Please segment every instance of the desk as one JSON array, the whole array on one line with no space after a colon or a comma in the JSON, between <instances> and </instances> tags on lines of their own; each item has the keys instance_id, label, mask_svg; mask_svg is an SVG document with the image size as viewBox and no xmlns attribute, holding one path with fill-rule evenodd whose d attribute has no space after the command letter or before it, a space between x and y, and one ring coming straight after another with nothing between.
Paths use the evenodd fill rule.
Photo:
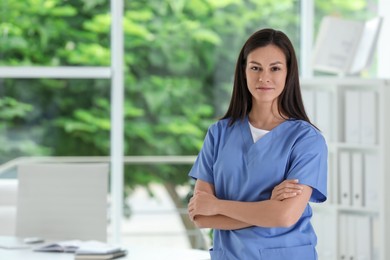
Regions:
<instances>
[{"instance_id":1,"label":"desk","mask_svg":"<svg viewBox=\"0 0 390 260\"><path fill-rule=\"evenodd\" d=\"M128 251L128 256L116 259L121 260L195 260L207 260L211 258L207 251L191 249L178 249L170 248L148 247L127 247ZM14 249L8 249L0 248L0 260L11 260L74 260L74 254L68 253L55 253L33 252L34 245L29 247ZM0 245L4 246L6 245L10 246L23 245L22 240L14 237L0 237ZM35 246L40 246L40 244Z\"/></svg>"}]
</instances>

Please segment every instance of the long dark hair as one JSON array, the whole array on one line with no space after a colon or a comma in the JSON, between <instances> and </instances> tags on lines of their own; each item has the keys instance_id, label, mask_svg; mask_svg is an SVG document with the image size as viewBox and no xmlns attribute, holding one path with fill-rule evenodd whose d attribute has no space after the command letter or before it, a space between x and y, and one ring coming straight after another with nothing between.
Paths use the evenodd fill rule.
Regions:
<instances>
[{"instance_id":1,"label":"long dark hair","mask_svg":"<svg viewBox=\"0 0 390 260\"><path fill-rule=\"evenodd\" d=\"M266 29L261 29L250 36L242 48L238 57L236 65L232 95L228 110L222 119L230 118L230 125L234 124L235 121L244 119L249 113L252 107L252 96L248 89L245 74L245 69L248 55L254 50L260 47L264 47L271 44L276 46L282 50L286 58L287 66L287 75L284 89L278 99L278 113L283 117L294 119L301 119L313 125L310 121L305 111L302 99L300 88L298 66L297 60L293 46L290 40L283 32L268 28Z\"/></svg>"}]
</instances>

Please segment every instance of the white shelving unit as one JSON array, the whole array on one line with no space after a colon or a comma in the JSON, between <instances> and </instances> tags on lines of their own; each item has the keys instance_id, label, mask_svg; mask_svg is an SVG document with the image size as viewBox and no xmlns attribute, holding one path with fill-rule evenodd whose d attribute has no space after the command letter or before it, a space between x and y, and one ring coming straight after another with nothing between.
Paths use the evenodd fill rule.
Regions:
<instances>
[{"instance_id":1,"label":"white shelving unit","mask_svg":"<svg viewBox=\"0 0 390 260\"><path fill-rule=\"evenodd\" d=\"M320 260L358 260L385 260L390 259L390 81L382 79L370 79L354 78L322 77L301 80L301 85L305 106L311 120L323 133L327 141L329 150L328 193L328 201L322 204L312 204L313 210L313 224L318 237L317 251Z\"/></svg>"}]
</instances>

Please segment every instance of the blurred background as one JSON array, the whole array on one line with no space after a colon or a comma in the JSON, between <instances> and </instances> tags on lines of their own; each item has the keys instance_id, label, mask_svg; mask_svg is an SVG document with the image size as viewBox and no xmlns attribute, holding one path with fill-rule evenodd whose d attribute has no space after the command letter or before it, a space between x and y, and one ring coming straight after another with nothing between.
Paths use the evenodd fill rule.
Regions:
<instances>
[{"instance_id":1,"label":"blurred background","mask_svg":"<svg viewBox=\"0 0 390 260\"><path fill-rule=\"evenodd\" d=\"M291 39L296 49L302 79L324 75L313 70L311 63L313 46L323 17L330 15L347 19L366 20L381 15L387 2L378 0L184 0L124 0L123 6L104 0L0 0L0 163L3 167L2 178L14 178L15 170L10 165L18 160L40 157L55 161L69 158L117 163L110 173L118 179L111 178L111 191L118 190L122 197L110 196L109 222L117 224L109 227L109 239L119 241L125 245L162 245L175 247L207 249L210 245L209 230L197 230L187 219L186 206L192 184L187 175L192 163L200 149L208 126L224 113L229 102L236 59L241 47L250 34L261 28L270 27L284 31ZM379 78L390 68L375 55L372 65L360 73L359 78ZM123 11L123 22L117 33L111 25L117 14ZM116 68L123 72L123 78L113 81ZM113 92L115 82L122 84L124 91ZM116 106L120 106L117 113L120 117L113 127ZM113 67L117 61L124 66ZM118 95L120 101L116 102L113 95ZM68 68L73 69L68 76Z\"/></svg>"}]
</instances>

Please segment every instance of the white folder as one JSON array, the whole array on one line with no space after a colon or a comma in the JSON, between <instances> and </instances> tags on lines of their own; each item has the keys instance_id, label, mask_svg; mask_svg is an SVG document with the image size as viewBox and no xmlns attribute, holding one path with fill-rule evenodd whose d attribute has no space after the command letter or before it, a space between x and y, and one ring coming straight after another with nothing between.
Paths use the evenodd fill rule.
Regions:
<instances>
[{"instance_id":1,"label":"white folder","mask_svg":"<svg viewBox=\"0 0 390 260\"><path fill-rule=\"evenodd\" d=\"M315 114L315 97L314 92L313 90L303 89L302 92L302 97L305 108L307 115L312 123L315 123L316 121Z\"/></svg>"},{"instance_id":2,"label":"white folder","mask_svg":"<svg viewBox=\"0 0 390 260\"><path fill-rule=\"evenodd\" d=\"M337 235L337 224L336 220L337 216L333 214L333 212L318 210L313 214L312 223L317 236L317 245L316 247L318 255L318 259L337 259L337 241L334 239Z\"/></svg>"},{"instance_id":3,"label":"white folder","mask_svg":"<svg viewBox=\"0 0 390 260\"><path fill-rule=\"evenodd\" d=\"M341 205L350 206L351 204L351 164L350 153L346 151L341 151L339 154L339 170L338 174L339 178L339 201Z\"/></svg>"},{"instance_id":4,"label":"white folder","mask_svg":"<svg viewBox=\"0 0 390 260\"><path fill-rule=\"evenodd\" d=\"M356 215L347 215L346 213L347 228L346 226L347 236L347 258L344 259L349 259L353 260L356 259L356 240L357 230L356 232L357 226L357 222Z\"/></svg>"},{"instance_id":5,"label":"white folder","mask_svg":"<svg viewBox=\"0 0 390 260\"><path fill-rule=\"evenodd\" d=\"M364 199L363 204L366 208L373 209L379 209L379 193L378 189L379 171L379 160L378 155L374 154L366 153L364 156Z\"/></svg>"},{"instance_id":6,"label":"white folder","mask_svg":"<svg viewBox=\"0 0 390 260\"><path fill-rule=\"evenodd\" d=\"M361 104L360 103L360 92L356 90L347 90L345 93L345 121L344 119L345 125L345 141L348 143L360 143L361 138L360 137L360 109Z\"/></svg>"},{"instance_id":7,"label":"white folder","mask_svg":"<svg viewBox=\"0 0 390 260\"><path fill-rule=\"evenodd\" d=\"M331 120L331 93L327 91L316 91L316 95L315 99L316 103L316 114L315 119L316 117L316 123L317 127L321 130L324 136L327 140L331 140L332 136L331 135L331 125L332 127Z\"/></svg>"},{"instance_id":8,"label":"white folder","mask_svg":"<svg viewBox=\"0 0 390 260\"><path fill-rule=\"evenodd\" d=\"M361 118L360 122L361 126L361 143L366 144L372 144L372 145L377 143L377 129L378 131L377 122L377 108L376 110L377 102L376 93L373 91L361 91Z\"/></svg>"},{"instance_id":9,"label":"white folder","mask_svg":"<svg viewBox=\"0 0 390 260\"><path fill-rule=\"evenodd\" d=\"M373 249L372 242L372 225L370 216L364 215L357 215L355 216L356 226L356 233L357 233L355 237L356 244L355 249L356 251L355 256L357 256L353 259L362 260L369 260L373 259L372 256L372 247Z\"/></svg>"},{"instance_id":10,"label":"white folder","mask_svg":"<svg viewBox=\"0 0 390 260\"><path fill-rule=\"evenodd\" d=\"M340 214L339 217L339 229L338 227L339 233L339 258L337 259L348 259L348 238L349 240L348 233L348 229L347 231L348 225L348 219L346 214Z\"/></svg>"},{"instance_id":11,"label":"white folder","mask_svg":"<svg viewBox=\"0 0 390 260\"><path fill-rule=\"evenodd\" d=\"M362 153L358 152L353 152L355 153L352 153L352 184L352 204L353 206L362 207L363 205L363 157Z\"/></svg>"},{"instance_id":12,"label":"white folder","mask_svg":"<svg viewBox=\"0 0 390 260\"><path fill-rule=\"evenodd\" d=\"M335 154L333 151L329 151L328 156L328 173L327 180L329 185L328 186L328 202L331 204L337 204L338 202L338 194L339 192L337 186L338 188L337 171L337 167L335 167Z\"/></svg>"}]
</instances>

